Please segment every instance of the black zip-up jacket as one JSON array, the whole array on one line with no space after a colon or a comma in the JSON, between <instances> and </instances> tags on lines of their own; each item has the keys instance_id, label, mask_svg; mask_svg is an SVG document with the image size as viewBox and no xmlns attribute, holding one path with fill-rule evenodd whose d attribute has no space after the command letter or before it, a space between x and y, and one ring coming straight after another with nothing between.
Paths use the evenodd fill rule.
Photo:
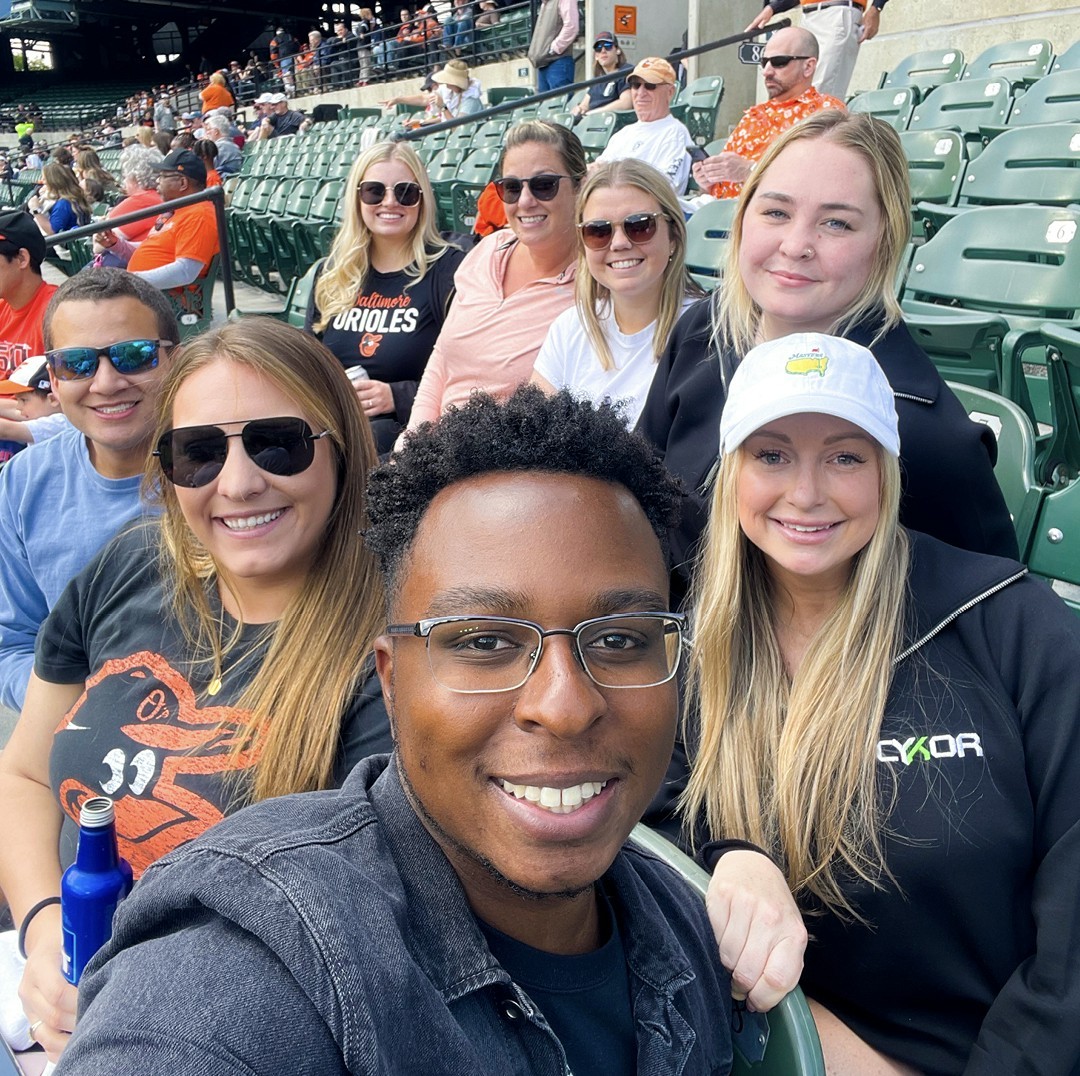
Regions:
<instances>
[{"instance_id":1,"label":"black zip-up jacket","mask_svg":"<svg viewBox=\"0 0 1080 1076\"><path fill-rule=\"evenodd\" d=\"M900 521L910 529L925 532L960 548L1014 558L1019 554L1010 516L993 473L997 446L991 429L971 421L932 363L901 322L870 348L894 390L898 412L904 492L900 510ZM676 325L665 354L661 358L637 428L662 451L667 468L683 480L688 492L681 524L670 536L670 557L676 591L685 590L693 554L708 515L709 496L702 490L718 458L720 419L727 393L716 351L711 347L710 299L706 298L688 308ZM863 322L847 335L853 342L869 347L876 327ZM721 356L729 379L737 361L731 353Z\"/></svg>"}]
</instances>

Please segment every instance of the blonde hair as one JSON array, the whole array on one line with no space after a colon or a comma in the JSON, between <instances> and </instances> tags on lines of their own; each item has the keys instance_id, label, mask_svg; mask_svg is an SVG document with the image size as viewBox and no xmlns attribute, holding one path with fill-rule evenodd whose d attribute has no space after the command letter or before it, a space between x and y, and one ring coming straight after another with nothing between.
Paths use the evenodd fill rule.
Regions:
<instances>
[{"instance_id":1,"label":"blonde hair","mask_svg":"<svg viewBox=\"0 0 1080 1076\"><path fill-rule=\"evenodd\" d=\"M139 126L135 131L135 138L142 147L149 148L153 147L153 129L147 126Z\"/></svg>"},{"instance_id":2,"label":"blonde hair","mask_svg":"<svg viewBox=\"0 0 1080 1076\"><path fill-rule=\"evenodd\" d=\"M631 157L597 165L586 178L577 199L577 220L583 221L586 203L595 191L629 186L641 191L655 201L666 220L673 249L660 284L660 304L653 337L654 362L659 360L687 296L699 296L703 294L685 268L687 232L683 213L670 182L654 167ZM599 319L613 309L610 290L597 281L589 270L585 247L578 228L578 265L575 288L578 313L602 369L609 371L615 367L612 352Z\"/></svg>"},{"instance_id":3,"label":"blonde hair","mask_svg":"<svg viewBox=\"0 0 1080 1076\"><path fill-rule=\"evenodd\" d=\"M723 286L713 293L713 347L721 354L731 348L740 356L757 344L762 310L749 293L740 271L739 258L744 222L749 206L772 164L790 145L802 141L824 140L853 151L864 161L870 172L882 218L882 231L870 269L862 288L849 309L827 331L832 335L843 336L874 312L883 314L871 346L900 321L901 311L895 295L895 276L910 235L910 188L907 164L898 135L891 126L868 115L833 109L816 112L788 130L772 143L742 188L732 226Z\"/></svg>"},{"instance_id":4,"label":"blonde hair","mask_svg":"<svg viewBox=\"0 0 1080 1076\"><path fill-rule=\"evenodd\" d=\"M313 326L315 332L322 332L333 317L354 306L358 291L364 286L371 264L372 234L363 220L360 209L359 186L368 170L376 164L388 161L404 163L422 189L419 213L411 238L412 261L405 271L412 280L408 286L421 281L432 266L449 248L437 230L435 197L425 167L413 148L407 144L384 141L374 145L359 155L346 178L344 198L345 208L342 224L335 237L324 269L318 279L315 289L315 304L320 316Z\"/></svg>"},{"instance_id":5,"label":"blonde hair","mask_svg":"<svg viewBox=\"0 0 1080 1076\"><path fill-rule=\"evenodd\" d=\"M339 748L342 720L362 680L366 655L384 620L383 588L373 560L360 537L366 523L364 492L367 475L377 462L373 439L340 363L313 337L267 317L247 317L192 339L176 350L162 388L153 443L171 426L177 392L191 375L216 362L229 362L251 369L281 388L320 429L327 429L336 465L337 494L310 572L274 627L261 667L233 705L234 716L247 719L246 735L236 737L231 751L234 759L258 749L258 761L243 790L244 799L256 800L329 786ZM241 625L226 638L221 616L212 608L209 592L217 580L229 581L187 525L172 484L162 480L155 459L149 458L143 491L162 503L159 558L163 576L172 589L174 614L192 651L192 665L210 666L216 679L238 643Z\"/></svg>"},{"instance_id":6,"label":"blonde hair","mask_svg":"<svg viewBox=\"0 0 1080 1076\"><path fill-rule=\"evenodd\" d=\"M836 605L810 643L793 678L788 677L774 627L775 589L763 554L744 535L739 525L737 483L745 452L741 448L721 459L704 545L697 564L694 594L695 623L687 717L697 711L700 737L691 776L680 803L688 827L703 815L710 833L751 840L778 858L795 896L811 894L838 915L859 917L843 889L853 876L877 887L886 873L881 838L883 810L877 783L876 749L892 677L892 664L901 646L909 555L907 533L897 524L901 484L898 459L879 449L880 504L877 528L867 545L855 556L852 573Z\"/></svg>"},{"instance_id":7,"label":"blonde hair","mask_svg":"<svg viewBox=\"0 0 1080 1076\"><path fill-rule=\"evenodd\" d=\"M219 71L215 71L209 75L209 82L222 87L227 87L227 82L223 74Z\"/></svg>"}]
</instances>

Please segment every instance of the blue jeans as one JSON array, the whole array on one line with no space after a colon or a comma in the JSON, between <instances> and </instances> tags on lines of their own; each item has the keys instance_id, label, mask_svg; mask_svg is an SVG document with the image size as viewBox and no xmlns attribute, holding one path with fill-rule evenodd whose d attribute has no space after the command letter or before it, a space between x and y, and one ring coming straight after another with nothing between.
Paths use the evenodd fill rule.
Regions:
<instances>
[{"instance_id":1,"label":"blue jeans","mask_svg":"<svg viewBox=\"0 0 1080 1076\"><path fill-rule=\"evenodd\" d=\"M452 20L446 24L446 31L445 44L447 48L469 48L473 42L473 21L470 17L458 20Z\"/></svg>"},{"instance_id":2,"label":"blue jeans","mask_svg":"<svg viewBox=\"0 0 1080 1076\"><path fill-rule=\"evenodd\" d=\"M538 89L540 93L574 83L574 61L572 55L564 54L545 67L537 68L537 79Z\"/></svg>"}]
</instances>

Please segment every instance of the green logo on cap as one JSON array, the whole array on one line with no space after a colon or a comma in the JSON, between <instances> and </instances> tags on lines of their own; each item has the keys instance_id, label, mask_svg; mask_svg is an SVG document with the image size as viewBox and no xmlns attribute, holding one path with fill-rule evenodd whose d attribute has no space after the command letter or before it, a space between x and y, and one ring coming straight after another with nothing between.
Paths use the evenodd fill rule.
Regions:
<instances>
[{"instance_id":1,"label":"green logo on cap","mask_svg":"<svg viewBox=\"0 0 1080 1076\"><path fill-rule=\"evenodd\" d=\"M819 351L815 349L809 352L795 356L788 360L785 366L785 372L805 376L815 373L824 378L828 363L828 357Z\"/></svg>"}]
</instances>

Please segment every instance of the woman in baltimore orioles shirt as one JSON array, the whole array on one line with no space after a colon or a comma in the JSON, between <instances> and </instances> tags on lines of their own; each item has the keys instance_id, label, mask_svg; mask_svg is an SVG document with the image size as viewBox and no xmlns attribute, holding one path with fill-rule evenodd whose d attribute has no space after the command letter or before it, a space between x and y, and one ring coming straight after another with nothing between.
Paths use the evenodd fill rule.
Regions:
<instances>
[{"instance_id":1,"label":"woman in baltimore orioles shirt","mask_svg":"<svg viewBox=\"0 0 1080 1076\"><path fill-rule=\"evenodd\" d=\"M346 368L361 367L353 376L357 397L372 426L378 452L388 452L400 430L408 422L417 387L441 327L454 290L454 273L465 254L442 240L437 232L435 199L424 166L413 149L405 143L382 142L360 154L347 177L344 220L316 283L304 328L317 334Z\"/></svg>"}]
</instances>

